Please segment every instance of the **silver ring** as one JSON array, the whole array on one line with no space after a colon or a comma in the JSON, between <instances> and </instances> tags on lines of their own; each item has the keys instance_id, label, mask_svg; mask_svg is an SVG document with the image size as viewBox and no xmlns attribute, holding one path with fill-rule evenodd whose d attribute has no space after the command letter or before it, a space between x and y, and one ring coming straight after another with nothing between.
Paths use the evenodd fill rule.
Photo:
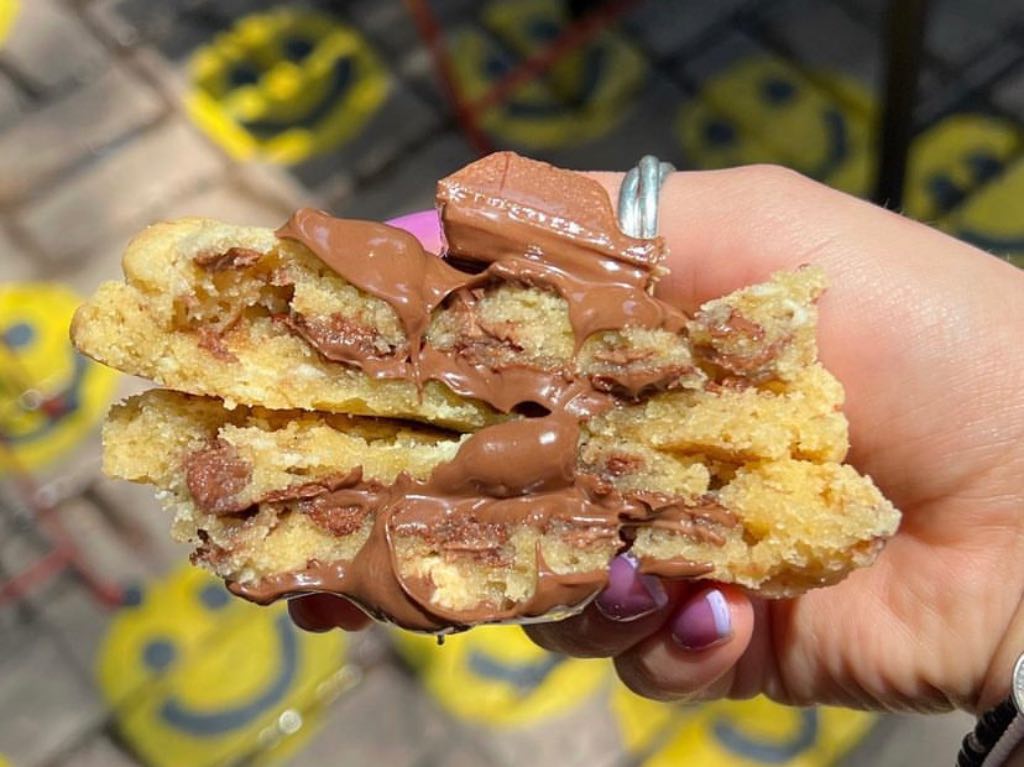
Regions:
<instances>
[{"instance_id":1,"label":"silver ring","mask_svg":"<svg viewBox=\"0 0 1024 767\"><path fill-rule=\"evenodd\" d=\"M1011 691L1015 706L1018 712L1024 714L1024 652L1017 659L1012 674L1012 678Z\"/></svg>"},{"instance_id":2,"label":"silver ring","mask_svg":"<svg viewBox=\"0 0 1024 767\"><path fill-rule=\"evenodd\" d=\"M658 229L658 206L660 190L667 177L676 169L671 163L660 161L652 155L646 155L625 175L619 192L618 209L619 228L626 234L634 237L649 238L656 236Z\"/></svg>"}]
</instances>

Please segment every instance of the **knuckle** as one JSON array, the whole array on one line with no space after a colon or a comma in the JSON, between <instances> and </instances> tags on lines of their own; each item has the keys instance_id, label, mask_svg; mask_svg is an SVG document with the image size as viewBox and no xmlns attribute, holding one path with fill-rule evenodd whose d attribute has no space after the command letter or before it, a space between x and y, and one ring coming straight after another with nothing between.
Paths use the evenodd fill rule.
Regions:
<instances>
[{"instance_id":1,"label":"knuckle","mask_svg":"<svg viewBox=\"0 0 1024 767\"><path fill-rule=\"evenodd\" d=\"M759 188L785 193L797 193L807 189L816 183L809 178L790 168L776 164L762 163L744 167L739 171L747 176L751 184Z\"/></svg>"},{"instance_id":2,"label":"knuckle","mask_svg":"<svg viewBox=\"0 0 1024 767\"><path fill-rule=\"evenodd\" d=\"M625 686L637 695L654 700L664 702L676 702L689 699L694 692L669 688L664 685L660 675L650 668L644 657L636 653L628 652L616 657L614 663L616 673Z\"/></svg>"}]
</instances>

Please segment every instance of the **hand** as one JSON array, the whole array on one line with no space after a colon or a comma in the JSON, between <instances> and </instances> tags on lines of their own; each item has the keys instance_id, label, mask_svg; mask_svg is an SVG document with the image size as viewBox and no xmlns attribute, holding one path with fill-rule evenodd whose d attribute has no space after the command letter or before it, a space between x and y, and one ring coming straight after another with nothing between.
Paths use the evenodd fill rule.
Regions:
<instances>
[{"instance_id":1,"label":"hand","mask_svg":"<svg viewBox=\"0 0 1024 767\"><path fill-rule=\"evenodd\" d=\"M822 361L846 386L854 466L871 476L905 515L900 530L871 568L856 572L839 585L784 602L752 599L738 589L702 582L661 582L637 576L624 558L613 563L611 585L596 603L574 618L527 629L544 648L575 655L612 657L623 681L638 693L658 699L700 699L761 693L793 704L834 703L875 708L933 710L954 707L983 710L1006 694L1010 667L1024 639L1024 431L1024 273L940 233L775 167L753 167L719 172L674 174L661 193L661 228L671 250L671 275L659 285L660 296L692 311L704 301L766 278L771 272L814 261L824 267L832 287L822 300L819 339ZM291 603L293 618L306 628L357 627L363 620L344 599L313 597ZM620 174L594 174L615 196Z\"/></svg>"},{"instance_id":2,"label":"hand","mask_svg":"<svg viewBox=\"0 0 1024 767\"><path fill-rule=\"evenodd\" d=\"M697 582L664 584L638 579L626 562L615 562L610 590L583 614L557 624L537 625L527 630L542 647L575 655L613 657L620 677L632 690L657 699L740 697L761 693L792 704L835 703L862 707L931 710L948 708L985 709L1007 693L1011 663L1024 646L1024 454L1024 272L931 229L777 168L756 167L718 172L674 174L663 189L661 228L671 249L671 276L659 286L663 297L691 311L706 300L766 278L771 272L814 261L826 270L831 287L820 303L819 345L822 362L845 384L852 445L849 461L871 477L904 514L900 530L872 567L854 573L839 585L784 602L751 599L740 590ZM628 609L651 612L633 621L608 619ZM619 177L605 174L600 178L613 192Z\"/></svg>"}]
</instances>

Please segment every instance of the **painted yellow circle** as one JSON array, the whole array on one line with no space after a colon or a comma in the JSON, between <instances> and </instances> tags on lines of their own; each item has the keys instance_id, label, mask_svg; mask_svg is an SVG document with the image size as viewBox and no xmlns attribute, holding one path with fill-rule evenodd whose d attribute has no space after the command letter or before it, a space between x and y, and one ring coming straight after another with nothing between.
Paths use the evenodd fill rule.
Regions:
<instances>
[{"instance_id":1,"label":"painted yellow circle","mask_svg":"<svg viewBox=\"0 0 1024 767\"><path fill-rule=\"evenodd\" d=\"M504 142L530 149L543 149L574 145L609 134L627 112L634 96L646 78L647 66L643 56L619 34L609 31L598 36L589 44L560 58L545 74L515 89L505 102L486 111L481 120L483 128ZM470 103L481 97L522 59L542 49L553 41L567 22L567 13L563 3L551 3L546 0L493 2L484 8L482 15L487 32L465 27L452 37L452 60L461 92Z\"/></svg>"},{"instance_id":2,"label":"painted yellow circle","mask_svg":"<svg viewBox=\"0 0 1024 767\"><path fill-rule=\"evenodd\" d=\"M939 227L954 235L1005 259L1024 269L1024 162L1018 161L1011 169L970 197L967 202L948 216L939 221Z\"/></svg>"},{"instance_id":3,"label":"painted yellow circle","mask_svg":"<svg viewBox=\"0 0 1024 767\"><path fill-rule=\"evenodd\" d=\"M77 354L69 341L68 330L72 316L81 299L65 286L48 283L0 283L0 434L5 445L0 445L0 475L11 470L38 468L60 457L78 444L97 425L116 389L116 373Z\"/></svg>"},{"instance_id":4,"label":"painted yellow circle","mask_svg":"<svg viewBox=\"0 0 1024 767\"><path fill-rule=\"evenodd\" d=\"M2 755L0 755L0 767L10 767L10 762L8 762L6 758Z\"/></svg>"},{"instance_id":5,"label":"painted yellow circle","mask_svg":"<svg viewBox=\"0 0 1024 767\"><path fill-rule=\"evenodd\" d=\"M0 46L8 36L14 20L19 10L19 4L18 0L0 0Z\"/></svg>"},{"instance_id":6,"label":"painted yellow circle","mask_svg":"<svg viewBox=\"0 0 1024 767\"><path fill-rule=\"evenodd\" d=\"M699 168L711 169L760 162L783 164L833 186L854 193L866 193L870 176L873 102L867 90L852 79L832 73L816 73L813 81L779 58L768 56L742 58L708 80L696 98L681 107L676 119L676 133L689 162Z\"/></svg>"},{"instance_id":7,"label":"painted yellow circle","mask_svg":"<svg viewBox=\"0 0 1024 767\"><path fill-rule=\"evenodd\" d=\"M616 681L612 689L609 704L615 720L618 725L623 746L628 753L635 754L646 752L665 731L693 715L697 709L670 705L639 696L628 689L620 682Z\"/></svg>"},{"instance_id":8,"label":"painted yellow circle","mask_svg":"<svg viewBox=\"0 0 1024 767\"><path fill-rule=\"evenodd\" d=\"M1022 130L1012 121L983 114L966 113L951 115L931 126L915 139L911 148L907 173L908 181L904 198L905 213L921 220L933 221L957 208L981 189L1001 176L1010 159L1022 145ZM1014 218L1021 219L1021 208L1017 207Z\"/></svg>"},{"instance_id":9,"label":"painted yellow circle","mask_svg":"<svg viewBox=\"0 0 1024 767\"><path fill-rule=\"evenodd\" d=\"M282 163L296 163L341 145L359 133L384 102L390 87L390 77L372 48L356 29L324 14L297 9L285 8L247 16L193 54L189 64L191 87L185 103L189 114L206 132L237 160L258 159Z\"/></svg>"},{"instance_id":10,"label":"painted yellow circle","mask_svg":"<svg viewBox=\"0 0 1024 767\"><path fill-rule=\"evenodd\" d=\"M518 626L486 626L448 637L440 647L433 637L395 630L393 636L397 649L417 671L424 686L444 708L463 720L495 727L514 727L542 720L574 709L604 688L611 678L611 668L605 663L567 658L544 651L531 642Z\"/></svg>"},{"instance_id":11,"label":"painted yellow circle","mask_svg":"<svg viewBox=\"0 0 1024 767\"><path fill-rule=\"evenodd\" d=\"M127 744L151 767L219 765L244 761L255 755L272 761L290 754L316 730L319 709L318 688L336 677L343 664L344 640L341 631L316 636L294 628L283 605L261 608L231 597L219 580L186 564L133 595L111 622L95 662L97 681L104 697L113 710L117 728Z\"/></svg>"},{"instance_id":12,"label":"painted yellow circle","mask_svg":"<svg viewBox=\"0 0 1024 767\"><path fill-rule=\"evenodd\" d=\"M717 767L724 764L733 767L757 767L761 765L774 765L788 767L825 767L833 764L865 736L875 720L875 715L863 712L832 708L802 709L787 707L761 697L745 701L725 701L705 705L694 711L660 749L642 762L643 767L673 767L682 763L692 767Z\"/></svg>"}]
</instances>

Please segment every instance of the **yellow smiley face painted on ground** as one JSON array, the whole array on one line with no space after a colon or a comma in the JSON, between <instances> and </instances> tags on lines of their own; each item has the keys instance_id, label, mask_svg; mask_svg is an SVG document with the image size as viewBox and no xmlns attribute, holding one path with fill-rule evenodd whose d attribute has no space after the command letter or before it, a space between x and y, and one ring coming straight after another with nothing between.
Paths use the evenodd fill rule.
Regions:
<instances>
[{"instance_id":1,"label":"yellow smiley face painted on ground","mask_svg":"<svg viewBox=\"0 0 1024 767\"><path fill-rule=\"evenodd\" d=\"M10 764L3 755L0 755L0 767L10 767Z\"/></svg>"},{"instance_id":2,"label":"yellow smiley face painted on ground","mask_svg":"<svg viewBox=\"0 0 1024 767\"><path fill-rule=\"evenodd\" d=\"M19 8L18 0L0 0L0 45L6 39L14 19L18 12ZM2 761L0 761L0 767L2 767Z\"/></svg>"},{"instance_id":3,"label":"yellow smiley face painted on ground","mask_svg":"<svg viewBox=\"0 0 1024 767\"><path fill-rule=\"evenodd\" d=\"M787 767L825 767L833 764L866 735L876 718L873 714L843 709L822 708L812 709L789 708L760 697L745 701L723 701L694 708L662 746L642 762L643 767L672 767L683 764L693 767L758 767L764 765Z\"/></svg>"},{"instance_id":4,"label":"yellow smiley face painted on ground","mask_svg":"<svg viewBox=\"0 0 1024 767\"><path fill-rule=\"evenodd\" d=\"M630 102L646 78L647 66L643 56L621 36L608 30L580 49L565 54L543 75L515 89L503 103L485 111L481 121L483 128L503 142L510 142L528 149L547 149L578 144L610 133L627 112ZM482 16L487 32L469 28L458 31L453 37L451 52L456 77L463 96L470 102L480 98L524 58L543 49L557 38L569 20L564 3L553 3L546 0L529 0L525 2L493 2L484 9Z\"/></svg>"},{"instance_id":5,"label":"yellow smiley face painted on ground","mask_svg":"<svg viewBox=\"0 0 1024 767\"><path fill-rule=\"evenodd\" d=\"M475 628L468 632L447 637L440 647L433 637L395 630L393 636L396 648L417 672L423 685L443 707L462 720L494 727L514 727L537 722L572 710L602 690L612 677L609 664L569 658L544 651L531 642L518 626L485 626Z\"/></svg>"},{"instance_id":6,"label":"yellow smiley face painted on ground","mask_svg":"<svg viewBox=\"0 0 1024 767\"><path fill-rule=\"evenodd\" d=\"M1006 259L1011 263L1024 268L1024 161L1018 161L1013 167L987 186L972 195L966 203L938 222L940 228L964 240Z\"/></svg>"},{"instance_id":7,"label":"yellow smiley face painted on ground","mask_svg":"<svg viewBox=\"0 0 1024 767\"><path fill-rule=\"evenodd\" d=\"M609 704L618 727L624 749L629 753L634 755L648 752L656 741L670 729L675 730L685 721L696 714L699 708L678 706L658 702L642 697L632 692L620 682L616 681L612 688Z\"/></svg>"},{"instance_id":8,"label":"yellow smiley face painted on ground","mask_svg":"<svg viewBox=\"0 0 1024 767\"><path fill-rule=\"evenodd\" d=\"M972 197L975 192L999 177L1022 144L1021 130L1013 121L982 114L967 113L948 116L925 130L914 140L909 157L904 203L905 213L921 220L933 221L947 214ZM1019 206L1014 217L1019 220L1021 212Z\"/></svg>"},{"instance_id":9,"label":"yellow smiley face painted on ground","mask_svg":"<svg viewBox=\"0 0 1024 767\"><path fill-rule=\"evenodd\" d=\"M245 17L193 55L189 66L192 88L186 106L197 123L238 160L258 159L284 163L295 163L336 147L356 135L384 102L389 89L390 77L365 39L353 28L323 14L297 9L286 8Z\"/></svg>"},{"instance_id":10,"label":"yellow smiley face painted on ground","mask_svg":"<svg viewBox=\"0 0 1024 767\"><path fill-rule=\"evenodd\" d=\"M117 378L114 372L83 357L74 350L67 336L70 320L81 299L66 287L48 283L0 283L0 433L5 449L0 449L0 476L12 470L38 468L64 455L90 433L102 417L114 392Z\"/></svg>"},{"instance_id":11,"label":"yellow smiley face painted on ground","mask_svg":"<svg viewBox=\"0 0 1024 767\"><path fill-rule=\"evenodd\" d=\"M231 597L219 580L185 564L161 579L130 595L111 623L96 658L96 674L102 694L114 711L116 725L123 740L151 767L199 767L237 763L257 756L261 765L291 754L315 729L320 690L336 681L343 672L344 636L340 631L316 636L299 630L290 622L284 605L261 608Z\"/></svg>"},{"instance_id":12,"label":"yellow smiley face painted on ground","mask_svg":"<svg viewBox=\"0 0 1024 767\"><path fill-rule=\"evenodd\" d=\"M872 102L868 91L851 79L833 74L822 74L813 83L784 61L764 55L741 59L707 81L696 99L680 108L676 123L677 135L691 165L708 169L760 162L784 164L814 178L855 194L867 191L871 167L870 151Z\"/></svg>"}]
</instances>

